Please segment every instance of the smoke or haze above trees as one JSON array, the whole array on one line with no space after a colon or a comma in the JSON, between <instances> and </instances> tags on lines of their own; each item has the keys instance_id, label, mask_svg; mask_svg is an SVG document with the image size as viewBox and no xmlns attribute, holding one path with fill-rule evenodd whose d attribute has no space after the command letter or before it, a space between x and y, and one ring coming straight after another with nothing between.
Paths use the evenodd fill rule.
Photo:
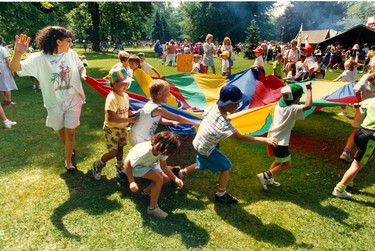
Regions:
<instances>
[{"instance_id":1,"label":"smoke or haze above trees","mask_svg":"<svg viewBox=\"0 0 375 251\"><path fill-rule=\"evenodd\" d=\"M78 39L89 39L95 42L94 47L98 49L98 42L105 39L116 40L159 39L163 41L171 39L182 39L186 38L192 41L203 41L207 33L213 34L215 43L221 41L225 36L229 36L234 43L244 41L251 19L256 20L261 40L268 39L288 41L296 35L302 23L304 30L333 29L339 31L345 30L361 23L365 24L368 17L375 15L375 2L367 1L326 1L318 2L314 1L242 2L189 2L183 2L177 7L170 2L48 2L0 2L0 34L8 41L13 41L15 33L25 33L34 38L36 31L47 25L61 25L73 29Z\"/></svg>"}]
</instances>

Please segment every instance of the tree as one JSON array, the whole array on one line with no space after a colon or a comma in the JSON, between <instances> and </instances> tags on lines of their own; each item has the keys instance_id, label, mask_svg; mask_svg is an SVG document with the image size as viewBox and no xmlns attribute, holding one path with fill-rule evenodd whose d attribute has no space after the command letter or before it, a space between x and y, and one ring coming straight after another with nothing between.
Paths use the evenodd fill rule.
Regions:
<instances>
[{"instance_id":1,"label":"tree","mask_svg":"<svg viewBox=\"0 0 375 251\"><path fill-rule=\"evenodd\" d=\"M272 2L187 2L182 4L180 8L183 16L183 20L180 24L184 30L185 34L189 34L192 40L197 41L202 41L208 33L214 34L214 41L222 41L225 36L229 36L233 42L243 41L245 39L245 35L243 31L247 28L248 23L252 18L256 18L261 28L262 34L265 36L272 36L273 32L272 24L269 21L269 17L266 10L272 6Z\"/></svg>"},{"instance_id":2,"label":"tree","mask_svg":"<svg viewBox=\"0 0 375 251\"><path fill-rule=\"evenodd\" d=\"M257 23L255 20L256 19L252 19L248 28L246 32L245 32L247 36L246 36L244 52L244 57L246 57L249 59L255 58L254 57L253 51L258 45L259 40L260 42L259 29Z\"/></svg>"},{"instance_id":3,"label":"tree","mask_svg":"<svg viewBox=\"0 0 375 251\"><path fill-rule=\"evenodd\" d=\"M343 18L338 22L336 23L341 26L346 30L360 24L364 24L366 23L369 16L375 16L375 3L371 2L363 1L359 1L357 2L347 2L346 4L347 8Z\"/></svg>"},{"instance_id":4,"label":"tree","mask_svg":"<svg viewBox=\"0 0 375 251\"><path fill-rule=\"evenodd\" d=\"M281 31L283 34L284 40L289 41L295 37L299 30L302 23L305 30L334 29L338 30L341 28L335 23L343 17L343 13L345 12L346 6L344 2L333 2L325 1L320 2L296 1L290 4L287 8L283 15L276 19L276 36L281 38Z\"/></svg>"},{"instance_id":5,"label":"tree","mask_svg":"<svg viewBox=\"0 0 375 251\"><path fill-rule=\"evenodd\" d=\"M168 33L169 28L165 19L165 17L160 9L156 9L156 10L152 18L152 25L151 34L151 38L155 40L158 39L162 41L165 41L170 39L169 32Z\"/></svg>"},{"instance_id":6,"label":"tree","mask_svg":"<svg viewBox=\"0 0 375 251\"><path fill-rule=\"evenodd\" d=\"M121 41L127 39L131 40L140 38L145 23L149 18L153 10L152 3L144 2L87 2L83 3L79 3L76 8L70 11L67 16L69 17L69 25L75 29L72 30L78 30L81 37L93 41L93 50L99 50L99 44L100 40L109 39L116 41Z\"/></svg>"},{"instance_id":7,"label":"tree","mask_svg":"<svg viewBox=\"0 0 375 251\"><path fill-rule=\"evenodd\" d=\"M93 29L91 40L93 44L93 50L96 51L100 51L100 49L99 42L100 44L99 33L100 17L99 8L99 4L96 2L88 2L88 7L89 11L91 14L92 25Z\"/></svg>"},{"instance_id":8,"label":"tree","mask_svg":"<svg viewBox=\"0 0 375 251\"><path fill-rule=\"evenodd\" d=\"M32 38L35 38L36 32L40 29L48 25L58 25L65 26L67 23L64 14L69 10L75 6L75 3L69 3L29 2L0 2L0 32L6 41L13 41L15 34L23 33L26 34Z\"/></svg>"}]
</instances>

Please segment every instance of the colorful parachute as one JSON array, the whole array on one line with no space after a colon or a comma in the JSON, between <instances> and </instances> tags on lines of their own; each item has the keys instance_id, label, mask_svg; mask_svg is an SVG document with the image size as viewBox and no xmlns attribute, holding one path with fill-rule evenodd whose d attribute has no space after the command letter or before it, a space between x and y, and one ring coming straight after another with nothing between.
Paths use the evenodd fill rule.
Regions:
<instances>
[{"instance_id":1,"label":"colorful parachute","mask_svg":"<svg viewBox=\"0 0 375 251\"><path fill-rule=\"evenodd\" d=\"M255 70L248 69L227 77L205 74L201 74L181 73L167 76L163 78L170 83L172 96L169 99L167 104L163 104L169 111L199 121L203 110L218 100L221 87L225 85L236 85L249 99L242 104L235 113L230 115L231 122L237 129L240 133L247 134L260 135L268 131L272 118L270 114L280 97L280 90L285 84L274 76L270 75L267 77ZM313 80L313 103L314 107L306 114L308 115L317 110L325 106L336 106L355 102L355 95L353 91L353 84L349 84L344 82L317 81ZM131 99L130 103L132 110L138 110L148 101L150 96L149 89L149 83L153 80L150 76L141 70L135 70L133 78L135 79L128 88L128 93ZM110 92L112 88L106 85L104 79L95 79L87 77L86 82L92 87L105 97ZM167 128L180 134L191 134L195 132L194 127L181 125L177 127L169 127ZM306 90L303 81L299 83ZM305 99L303 95L301 102Z\"/></svg>"}]
</instances>

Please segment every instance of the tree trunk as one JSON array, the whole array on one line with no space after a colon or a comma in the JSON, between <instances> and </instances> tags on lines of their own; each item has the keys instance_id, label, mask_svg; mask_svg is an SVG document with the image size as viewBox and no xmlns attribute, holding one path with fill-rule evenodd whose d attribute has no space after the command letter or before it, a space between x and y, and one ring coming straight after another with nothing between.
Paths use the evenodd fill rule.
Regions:
<instances>
[{"instance_id":1,"label":"tree trunk","mask_svg":"<svg viewBox=\"0 0 375 251\"><path fill-rule=\"evenodd\" d=\"M93 25L92 41L93 45L93 51L97 51L98 52L100 51L100 47L99 45L100 41L99 36L100 16L99 9L99 4L96 2L88 2L88 4L89 12L90 12Z\"/></svg>"}]
</instances>

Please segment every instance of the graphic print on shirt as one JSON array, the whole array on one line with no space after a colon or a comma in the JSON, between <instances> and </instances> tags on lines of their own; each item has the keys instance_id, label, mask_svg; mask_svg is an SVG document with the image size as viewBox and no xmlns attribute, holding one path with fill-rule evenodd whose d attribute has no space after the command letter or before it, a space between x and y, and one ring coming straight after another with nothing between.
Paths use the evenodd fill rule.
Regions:
<instances>
[{"instance_id":1,"label":"graphic print on shirt","mask_svg":"<svg viewBox=\"0 0 375 251\"><path fill-rule=\"evenodd\" d=\"M59 73L52 73L50 81L54 86L56 91L68 90L69 89L73 86L71 85L70 84L69 74L71 70L71 69L69 66L65 66L65 61L61 61L60 66L57 67L61 70L60 71Z\"/></svg>"}]
</instances>

